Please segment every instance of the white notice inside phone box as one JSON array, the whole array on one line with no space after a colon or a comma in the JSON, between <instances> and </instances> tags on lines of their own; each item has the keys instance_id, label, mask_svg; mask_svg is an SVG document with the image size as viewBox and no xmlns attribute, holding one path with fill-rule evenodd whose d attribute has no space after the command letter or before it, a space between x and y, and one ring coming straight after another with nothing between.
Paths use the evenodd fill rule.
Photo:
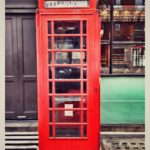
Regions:
<instances>
[{"instance_id":1,"label":"white notice inside phone box","mask_svg":"<svg viewBox=\"0 0 150 150\"><path fill-rule=\"evenodd\" d=\"M73 111L72 111L66 110L68 111L64 111L64 116L68 116L72 117L73 115ZM73 108L73 104L65 104L65 109L72 109Z\"/></svg>"}]
</instances>

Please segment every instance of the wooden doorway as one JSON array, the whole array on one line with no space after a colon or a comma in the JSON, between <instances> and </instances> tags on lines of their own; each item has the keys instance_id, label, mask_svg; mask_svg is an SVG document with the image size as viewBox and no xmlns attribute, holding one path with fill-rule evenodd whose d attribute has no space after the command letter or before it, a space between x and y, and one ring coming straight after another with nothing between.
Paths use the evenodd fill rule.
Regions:
<instances>
[{"instance_id":1,"label":"wooden doorway","mask_svg":"<svg viewBox=\"0 0 150 150\"><path fill-rule=\"evenodd\" d=\"M36 85L36 53L35 28L35 15L33 14L26 14L28 15L20 14L6 14L6 61L6 115L6 119L37 119L37 106Z\"/></svg>"}]
</instances>

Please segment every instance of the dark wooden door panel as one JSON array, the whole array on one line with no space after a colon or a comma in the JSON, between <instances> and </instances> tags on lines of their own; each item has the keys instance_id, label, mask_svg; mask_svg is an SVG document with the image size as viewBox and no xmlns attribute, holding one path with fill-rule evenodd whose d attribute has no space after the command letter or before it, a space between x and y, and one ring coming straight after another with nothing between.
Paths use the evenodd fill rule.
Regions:
<instances>
[{"instance_id":1,"label":"dark wooden door panel","mask_svg":"<svg viewBox=\"0 0 150 150\"><path fill-rule=\"evenodd\" d=\"M36 85L36 56L35 29L35 17L33 16L21 16L17 18L17 28L18 28L17 32L18 40L18 44L19 70L19 95L20 105L23 107L20 107L20 112L22 112L22 115L27 117L25 118L28 119L36 119L37 117L37 108Z\"/></svg>"},{"instance_id":2,"label":"dark wooden door panel","mask_svg":"<svg viewBox=\"0 0 150 150\"><path fill-rule=\"evenodd\" d=\"M35 44L36 46L35 39L35 17L32 13L28 15L21 15L7 16L6 23L6 118L9 119L37 119L37 106L36 85L36 49ZM14 114L13 118L12 114Z\"/></svg>"},{"instance_id":3,"label":"dark wooden door panel","mask_svg":"<svg viewBox=\"0 0 150 150\"><path fill-rule=\"evenodd\" d=\"M18 78L17 67L18 63L17 52L17 45L16 28L16 17L12 16L7 16L6 19L6 34L5 38L6 44L6 60L5 58L6 66L5 72L6 76L6 110L6 118L11 119L15 119L15 118L17 114L17 108L16 110L18 99L18 92L17 88Z\"/></svg>"},{"instance_id":4,"label":"dark wooden door panel","mask_svg":"<svg viewBox=\"0 0 150 150\"><path fill-rule=\"evenodd\" d=\"M28 119L35 119L35 118L37 115L37 106L36 97L37 99L36 94L36 82L34 81L24 81L23 87L24 91L24 96L23 98L24 102L23 100L24 104L24 110L23 108L24 112L24 115L27 116Z\"/></svg>"}]
</instances>

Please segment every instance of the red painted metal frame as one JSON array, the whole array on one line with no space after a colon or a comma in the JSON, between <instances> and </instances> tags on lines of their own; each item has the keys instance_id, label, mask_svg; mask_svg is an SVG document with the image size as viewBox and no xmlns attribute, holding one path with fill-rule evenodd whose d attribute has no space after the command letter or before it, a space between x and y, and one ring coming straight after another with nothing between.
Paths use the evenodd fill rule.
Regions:
<instances>
[{"instance_id":1,"label":"red painted metal frame","mask_svg":"<svg viewBox=\"0 0 150 150\"><path fill-rule=\"evenodd\" d=\"M98 0L89 0L89 7L86 8L88 9L96 9L97 1ZM38 8L40 9L44 9L44 0L38 0ZM75 7L74 9L82 9L84 8L79 8ZM57 9L57 8L56 7L56 9ZM63 9L64 9L64 8L63 7Z\"/></svg>"},{"instance_id":2,"label":"red painted metal frame","mask_svg":"<svg viewBox=\"0 0 150 150\"><path fill-rule=\"evenodd\" d=\"M100 92L99 94L100 88L99 80L100 72L100 22L98 14L96 10L89 10L85 9L79 10L65 9L57 10L55 9L51 10L47 10L43 9L37 11L36 15L37 43L37 66L38 100L38 106L39 138L39 149L42 150L60 150L58 149L65 150L99 150L100 134ZM87 123L83 123L83 116L80 123L71 123L73 125L77 125L81 126L81 132L83 129L83 125L87 125L87 138L83 137L83 131L81 137L77 137L73 138L74 137L56 138L49 138L49 125L66 125L66 123L60 123L56 123L54 118L52 123L50 123L48 118L49 114L49 110L54 112L57 110L66 110L68 109L59 108L51 109L49 108L48 97L51 95L54 99L54 94L48 94L48 82L51 81L54 83L56 81L61 81L58 79L54 79L55 73L53 70L53 79L48 79L48 65L53 67L58 65L56 64L48 64L48 53L50 50L48 50L47 45L48 45L47 40L48 35L47 32L47 24L46 26L48 20L80 20L87 20L87 66L87 79L84 79L87 82L87 93L83 94L82 90L80 94L71 93L73 94L61 94L62 97L63 95L74 96L80 95L81 97L85 95L88 99L87 108L83 108L83 101L81 101L81 108L74 108L70 110L85 110L87 111ZM86 51L82 49L82 44L80 49L75 51L79 52ZM52 43L52 48L52 52L55 52L54 47L54 43ZM42 1L39 2L39 7L42 8ZM55 87L53 83L53 93L55 93ZM55 128L53 128L53 132L55 137ZM54 39L54 33L50 36ZM83 78L82 75L80 80L78 81L83 80ZM54 61L54 55L51 60ZM81 61L81 66L84 64ZM60 95L60 94L55 94L55 96ZM80 66L75 64L74 66ZM53 112L53 117L55 117L54 114ZM70 51L74 51L74 50L68 50ZM69 51L67 50L63 50L64 51ZM67 123L68 126L70 123ZM81 37L81 41L83 40ZM83 111L81 111L82 115ZM94 6L94 0L93 3ZM83 87L83 85L80 86Z\"/></svg>"}]
</instances>

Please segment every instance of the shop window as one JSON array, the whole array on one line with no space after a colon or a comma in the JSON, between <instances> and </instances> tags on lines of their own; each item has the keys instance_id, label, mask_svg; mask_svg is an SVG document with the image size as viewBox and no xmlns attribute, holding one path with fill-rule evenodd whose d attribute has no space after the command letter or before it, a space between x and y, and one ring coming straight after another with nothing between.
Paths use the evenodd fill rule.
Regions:
<instances>
[{"instance_id":1,"label":"shop window","mask_svg":"<svg viewBox=\"0 0 150 150\"><path fill-rule=\"evenodd\" d=\"M111 4L111 0L100 0L99 3L99 5L110 5Z\"/></svg>"},{"instance_id":2,"label":"shop window","mask_svg":"<svg viewBox=\"0 0 150 150\"><path fill-rule=\"evenodd\" d=\"M110 57L109 56L110 51L110 47L107 43L106 45L102 45L101 48L102 49L101 54L101 64L102 68L101 73L106 74L110 73L109 72L109 61Z\"/></svg>"},{"instance_id":3,"label":"shop window","mask_svg":"<svg viewBox=\"0 0 150 150\"><path fill-rule=\"evenodd\" d=\"M114 5L145 5L145 0L114 0ZM112 1L113 0L103 0L99 1L99 4L97 5L111 5Z\"/></svg>"},{"instance_id":4,"label":"shop window","mask_svg":"<svg viewBox=\"0 0 150 150\"><path fill-rule=\"evenodd\" d=\"M121 22L119 23L115 23L114 26L114 41L133 41L134 28L134 24L132 23L125 22L127 23L125 23Z\"/></svg>"},{"instance_id":5,"label":"shop window","mask_svg":"<svg viewBox=\"0 0 150 150\"><path fill-rule=\"evenodd\" d=\"M141 46L133 48L132 52L133 54L132 58L133 56L133 66L136 67L144 67L145 66L145 62L144 59L145 61L144 47L139 47Z\"/></svg>"},{"instance_id":6,"label":"shop window","mask_svg":"<svg viewBox=\"0 0 150 150\"><path fill-rule=\"evenodd\" d=\"M101 36L102 40L109 40L110 34L110 23L104 22L102 22L101 29Z\"/></svg>"},{"instance_id":7,"label":"shop window","mask_svg":"<svg viewBox=\"0 0 150 150\"><path fill-rule=\"evenodd\" d=\"M143 5L144 4L144 0L135 0L135 5Z\"/></svg>"},{"instance_id":8,"label":"shop window","mask_svg":"<svg viewBox=\"0 0 150 150\"><path fill-rule=\"evenodd\" d=\"M120 23L116 23L115 26L115 31L119 33L121 31L121 27Z\"/></svg>"},{"instance_id":9,"label":"shop window","mask_svg":"<svg viewBox=\"0 0 150 150\"><path fill-rule=\"evenodd\" d=\"M117 48L113 49L113 58L112 56L113 61L120 62L121 61L125 61L125 53L124 48Z\"/></svg>"},{"instance_id":10,"label":"shop window","mask_svg":"<svg viewBox=\"0 0 150 150\"><path fill-rule=\"evenodd\" d=\"M115 3L113 4L118 5L144 5L145 1L146 0L115 0Z\"/></svg>"},{"instance_id":11,"label":"shop window","mask_svg":"<svg viewBox=\"0 0 150 150\"><path fill-rule=\"evenodd\" d=\"M115 23L114 26L114 41L139 41L143 42L144 40L144 23L140 22L141 23L132 23L128 22L124 23L122 22L120 23Z\"/></svg>"},{"instance_id":12,"label":"shop window","mask_svg":"<svg viewBox=\"0 0 150 150\"><path fill-rule=\"evenodd\" d=\"M145 35L144 30L144 23L135 23L134 28L134 40L137 41L145 41L145 38L144 33Z\"/></svg>"},{"instance_id":13,"label":"shop window","mask_svg":"<svg viewBox=\"0 0 150 150\"><path fill-rule=\"evenodd\" d=\"M113 70L113 74L144 74L144 60L145 56L144 51L144 46L142 45L123 45L119 46L114 46L113 50L112 61Z\"/></svg>"},{"instance_id":14,"label":"shop window","mask_svg":"<svg viewBox=\"0 0 150 150\"><path fill-rule=\"evenodd\" d=\"M115 5L121 5L121 0L116 0L115 3Z\"/></svg>"}]
</instances>

